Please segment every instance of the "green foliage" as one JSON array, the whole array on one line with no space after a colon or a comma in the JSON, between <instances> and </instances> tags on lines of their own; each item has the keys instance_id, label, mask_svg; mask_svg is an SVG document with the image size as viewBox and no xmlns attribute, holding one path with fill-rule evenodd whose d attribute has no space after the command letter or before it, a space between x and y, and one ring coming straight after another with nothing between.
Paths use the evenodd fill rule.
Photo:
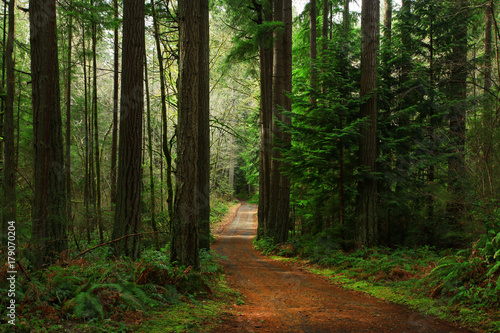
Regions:
<instances>
[{"instance_id":1,"label":"green foliage","mask_svg":"<svg viewBox=\"0 0 500 333\"><path fill-rule=\"evenodd\" d=\"M123 324L130 326L140 321L155 309L171 306L180 302L183 297L187 297L194 303L198 297L211 294L213 286L217 284L221 269L218 256L206 251L201 253L201 272L194 272L189 269L171 266L168 253L165 249L161 251L148 250L144 251L142 260L137 262L125 261L114 262L109 260L87 261L80 258L64 266L52 266L45 270L18 276L18 285L16 297L18 301L18 314L21 330L25 328L42 327L39 331L44 332L49 326L51 331L62 331L64 324L70 322L76 327L84 331L89 328L91 332L104 331L120 331L124 329ZM0 287L2 309L0 315L5 316L8 285L3 278Z\"/></svg>"}]
</instances>

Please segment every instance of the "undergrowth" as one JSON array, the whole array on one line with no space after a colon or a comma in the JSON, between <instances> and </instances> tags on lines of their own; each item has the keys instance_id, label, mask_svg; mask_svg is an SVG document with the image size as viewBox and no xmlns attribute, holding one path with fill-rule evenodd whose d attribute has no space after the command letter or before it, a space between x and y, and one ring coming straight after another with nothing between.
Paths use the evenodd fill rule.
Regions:
<instances>
[{"instance_id":1,"label":"undergrowth","mask_svg":"<svg viewBox=\"0 0 500 333\"><path fill-rule=\"evenodd\" d=\"M7 297L6 270L0 271L1 318L0 331L37 332L133 332L137 326L146 321L153 312L175 306L186 301L191 303L206 298L212 294L212 288L218 285L221 269L214 253L201 252L201 272L195 272L187 268L172 267L167 250L160 251L146 250L140 261L133 262L129 260L113 261L106 259L92 260L80 258L65 264L52 266L45 270L23 274L18 274L16 291L17 313L15 330L6 320L7 316L6 308L9 301ZM17 271L23 271L18 266Z\"/></svg>"},{"instance_id":2,"label":"undergrowth","mask_svg":"<svg viewBox=\"0 0 500 333\"><path fill-rule=\"evenodd\" d=\"M348 252L341 250L339 246L329 238L326 231L314 237L297 237L284 244L273 245L272 240L262 239L254 242L254 247L267 255L277 255L279 260L303 265L315 273L325 275L334 281L348 288L365 291L382 298L409 306L421 311L449 320L458 320L464 324L491 332L500 332L500 227L491 229L468 249L458 250L449 249L440 251L431 247L413 247L387 248L381 247L363 248Z\"/></svg>"}]
</instances>

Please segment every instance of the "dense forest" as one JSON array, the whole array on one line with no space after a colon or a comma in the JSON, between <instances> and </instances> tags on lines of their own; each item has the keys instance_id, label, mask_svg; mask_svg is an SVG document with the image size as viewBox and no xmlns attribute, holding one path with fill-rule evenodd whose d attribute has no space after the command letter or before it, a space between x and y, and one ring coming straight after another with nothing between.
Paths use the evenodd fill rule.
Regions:
<instances>
[{"instance_id":1,"label":"dense forest","mask_svg":"<svg viewBox=\"0 0 500 333\"><path fill-rule=\"evenodd\" d=\"M89 332L130 331L159 308L174 308L187 300L193 304L221 289L222 259L211 249L216 239L214 231L237 201L257 204L255 247L265 253L305 260L354 280L409 282L401 287L443 302L469 324L492 332L500 329L500 47L499 4L492 0L313 0L309 1L275 0L4 0L1 11L0 208L1 221L0 326L22 332L69 331Z\"/></svg>"}]
</instances>

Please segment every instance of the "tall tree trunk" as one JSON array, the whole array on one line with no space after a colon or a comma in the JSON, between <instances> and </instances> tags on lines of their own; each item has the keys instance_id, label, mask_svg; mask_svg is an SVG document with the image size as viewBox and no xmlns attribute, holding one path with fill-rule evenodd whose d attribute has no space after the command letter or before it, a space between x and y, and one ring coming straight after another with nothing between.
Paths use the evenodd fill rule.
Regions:
<instances>
[{"instance_id":1,"label":"tall tree trunk","mask_svg":"<svg viewBox=\"0 0 500 333\"><path fill-rule=\"evenodd\" d=\"M362 0L361 25L361 32L362 36L361 45L361 88L360 97L364 101L360 108L361 113L361 117L367 120L366 124L362 127L360 140L359 153L359 160L362 176L358 184L357 221L357 242L359 246L367 245L368 246L376 244L378 240L377 199L376 159L377 155L377 96L376 92L377 84L377 53L379 42L379 0Z\"/></svg>"},{"instance_id":2,"label":"tall tree trunk","mask_svg":"<svg viewBox=\"0 0 500 333\"><path fill-rule=\"evenodd\" d=\"M280 215L279 210L279 201L281 182L281 175L280 171L281 165L280 156L281 158L278 142L282 137L282 131L277 122L282 120L280 108L284 107L284 75L283 48L284 32L279 30L274 32L274 52L273 75L273 83L272 87L273 99L273 119L271 127L272 131L271 167L270 188L269 215L268 220L267 236L272 237L276 243L277 237L278 220ZM276 0L274 6L274 22L283 22L283 0Z\"/></svg>"},{"instance_id":3,"label":"tall tree trunk","mask_svg":"<svg viewBox=\"0 0 500 333\"><path fill-rule=\"evenodd\" d=\"M32 241L36 248L34 266L40 268L55 259L56 255L67 250L68 244L66 232L67 223L66 208L65 176L60 98L57 39L56 18L56 3L51 0L30 0L29 4L30 12L31 71L32 79L32 94L34 141L34 189Z\"/></svg>"},{"instance_id":4,"label":"tall tree trunk","mask_svg":"<svg viewBox=\"0 0 500 333\"><path fill-rule=\"evenodd\" d=\"M491 160L494 153L493 149L494 145L493 130L492 125L495 124L494 117L493 99L491 95L492 77L492 32L493 10L493 1L485 3L485 26L484 49L484 89L483 87L484 109L483 126L490 129L487 140L484 144L483 154L484 166L487 175L488 191L490 198L494 198L494 187L492 182L493 176L493 167Z\"/></svg>"},{"instance_id":5,"label":"tall tree trunk","mask_svg":"<svg viewBox=\"0 0 500 333\"><path fill-rule=\"evenodd\" d=\"M263 39L259 47L260 69L260 138L259 161L259 180L258 225L257 238L264 237L268 224L270 193L271 147L271 140L270 125L272 121L272 83L273 53L270 43L273 37L271 33L268 32ZM262 24L266 22L272 21L272 5L271 1L267 1L264 5L260 6L255 3L259 15L258 24Z\"/></svg>"},{"instance_id":6,"label":"tall tree trunk","mask_svg":"<svg viewBox=\"0 0 500 333\"><path fill-rule=\"evenodd\" d=\"M168 137L168 125L166 99L167 99L164 69L164 60L162 52L160 37L159 26L154 1L152 3L152 11L155 34L156 52L157 50L160 79L161 107L162 129L162 143L163 151L167 164L167 205L169 218L169 222L172 223L173 217L173 197L172 170L172 164L170 147Z\"/></svg>"},{"instance_id":7,"label":"tall tree trunk","mask_svg":"<svg viewBox=\"0 0 500 333\"><path fill-rule=\"evenodd\" d=\"M210 131L209 127L210 111L209 103L210 97L209 56L209 0L200 0L200 15L201 15L199 27L200 31L199 72L199 85L198 89L199 107L198 140L199 144L198 151L198 171L199 193L198 197L199 217L199 228L200 232L199 239L199 243L200 249L210 250Z\"/></svg>"},{"instance_id":8,"label":"tall tree trunk","mask_svg":"<svg viewBox=\"0 0 500 333\"><path fill-rule=\"evenodd\" d=\"M142 169L141 161L142 145L142 131L144 100L143 86L145 42L145 2L140 0L124 0L123 7L123 49L128 51L123 53L122 68L122 77L120 107L119 148L118 162L117 193L113 235L113 239L141 232ZM140 255L140 237L133 236L114 243L116 256L126 256L136 260Z\"/></svg>"},{"instance_id":9,"label":"tall tree trunk","mask_svg":"<svg viewBox=\"0 0 500 333\"><path fill-rule=\"evenodd\" d=\"M99 138L98 115L98 104L97 81L97 22L94 21L97 17L93 17L92 28L92 40L93 74L93 95L92 99L93 117L93 128L95 151L95 186L96 206L95 217L97 220L97 224L99 231L99 239L102 244L104 241L104 226L103 226L101 209L102 205L101 198L101 177L100 154Z\"/></svg>"},{"instance_id":10,"label":"tall tree trunk","mask_svg":"<svg viewBox=\"0 0 500 333\"><path fill-rule=\"evenodd\" d=\"M311 93L310 102L314 107L316 104L315 92L317 81L317 70L316 66L317 56L317 9L316 0L310 0L310 85Z\"/></svg>"},{"instance_id":11,"label":"tall tree trunk","mask_svg":"<svg viewBox=\"0 0 500 333\"><path fill-rule=\"evenodd\" d=\"M90 128L88 106L88 91L87 68L87 64L85 34L85 23L82 28L82 47L84 85L84 108L85 136L84 143L85 141L84 164L84 171L85 175L84 180L84 203L85 217L86 229L87 243L90 244L91 240L91 234L92 230L90 214L90 202L91 190L90 161L90 150L89 146Z\"/></svg>"},{"instance_id":12,"label":"tall tree trunk","mask_svg":"<svg viewBox=\"0 0 500 333\"><path fill-rule=\"evenodd\" d=\"M7 43L5 49L5 61L7 76L7 83L4 119L4 157L3 173L2 192L2 208L3 213L2 234L0 238L0 244L4 244L7 233L8 222L16 220L16 165L15 142L14 130L15 126L14 121L14 107L15 79L14 70L15 65L13 56L14 42L15 16L14 17L15 0L10 0L8 13L9 18Z\"/></svg>"},{"instance_id":13,"label":"tall tree trunk","mask_svg":"<svg viewBox=\"0 0 500 333\"><path fill-rule=\"evenodd\" d=\"M110 187L111 209L113 209L116 202L116 185L117 179L116 179L118 139L118 126L119 104L119 28L117 24L114 29L114 59L113 82L113 109L112 132L111 166L110 179ZM114 18L118 21L118 0L113 0Z\"/></svg>"},{"instance_id":14,"label":"tall tree trunk","mask_svg":"<svg viewBox=\"0 0 500 333\"><path fill-rule=\"evenodd\" d=\"M292 0L283 0L283 18L285 26L285 32L283 38L283 62L284 66L283 75L283 94L291 94L292 90ZM288 238L288 234L290 227L290 191L291 185L289 176L281 172L281 181L278 212L277 221L277 235L276 239L278 243L285 242ZM285 150L290 148L292 139L290 134L283 131L281 139ZM291 112L292 108L291 97L284 95L284 110ZM291 117L286 115L282 114L282 119L283 123L289 126L291 125ZM286 163L282 165L286 168Z\"/></svg>"},{"instance_id":15,"label":"tall tree trunk","mask_svg":"<svg viewBox=\"0 0 500 333\"><path fill-rule=\"evenodd\" d=\"M67 52L66 85L65 97L66 109L66 130L65 134L66 148L65 155L66 153L66 189L67 203L66 214L68 218L68 226L71 231L73 226L72 207L72 196L71 192L72 188L71 179L71 96L72 74L72 66L73 20L73 16L69 14L68 31L68 48Z\"/></svg>"},{"instance_id":16,"label":"tall tree trunk","mask_svg":"<svg viewBox=\"0 0 500 333\"><path fill-rule=\"evenodd\" d=\"M467 73L467 26L468 14L466 9L464 0L455 0L455 4L454 8L456 17L456 26L453 30L452 64L450 85L450 100L453 104L450 110L449 119L450 133L450 137L452 141L453 151L448 161L449 181L449 190L452 195L452 200L448 207L449 218L456 223L459 215L463 213L464 205L464 191L463 176L466 172L465 163L465 136L466 128L465 124L467 91L466 87Z\"/></svg>"},{"instance_id":17,"label":"tall tree trunk","mask_svg":"<svg viewBox=\"0 0 500 333\"><path fill-rule=\"evenodd\" d=\"M148 67L147 60L147 54L145 51L144 58L144 68L145 84L147 119L147 128L148 144L147 149L149 157L149 171L150 193L150 203L151 221L151 225L152 229L155 233L153 237L156 249L159 251L160 247L158 236L158 229L156 221L156 205L155 192L154 169L153 146L153 141L151 119L151 107L149 87Z\"/></svg>"},{"instance_id":18,"label":"tall tree trunk","mask_svg":"<svg viewBox=\"0 0 500 333\"><path fill-rule=\"evenodd\" d=\"M198 165L197 161L199 152L199 94L194 92L200 92L199 71L200 59L200 19L201 15L200 2L195 0L179 0L178 17L180 33L179 40L180 55L179 59L178 114L178 155L176 181L176 193L174 207L174 215L171 248L171 261L179 265L190 266L195 269L199 269L199 240L198 236L199 210L199 194Z\"/></svg>"}]
</instances>

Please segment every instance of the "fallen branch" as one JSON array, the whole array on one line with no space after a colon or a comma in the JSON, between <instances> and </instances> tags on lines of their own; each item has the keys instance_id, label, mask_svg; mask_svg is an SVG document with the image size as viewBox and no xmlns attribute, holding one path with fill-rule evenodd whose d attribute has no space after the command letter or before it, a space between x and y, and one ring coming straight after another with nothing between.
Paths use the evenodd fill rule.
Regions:
<instances>
[{"instance_id":1,"label":"fallen branch","mask_svg":"<svg viewBox=\"0 0 500 333\"><path fill-rule=\"evenodd\" d=\"M146 235L151 234L164 233L168 233L166 232L158 231L154 231L152 232L147 232L132 234L126 235L122 237L103 243L86 250L82 252L69 261L74 260L86 254L87 253L92 251L100 247L105 246L124 239L129 237Z\"/></svg>"}]
</instances>

